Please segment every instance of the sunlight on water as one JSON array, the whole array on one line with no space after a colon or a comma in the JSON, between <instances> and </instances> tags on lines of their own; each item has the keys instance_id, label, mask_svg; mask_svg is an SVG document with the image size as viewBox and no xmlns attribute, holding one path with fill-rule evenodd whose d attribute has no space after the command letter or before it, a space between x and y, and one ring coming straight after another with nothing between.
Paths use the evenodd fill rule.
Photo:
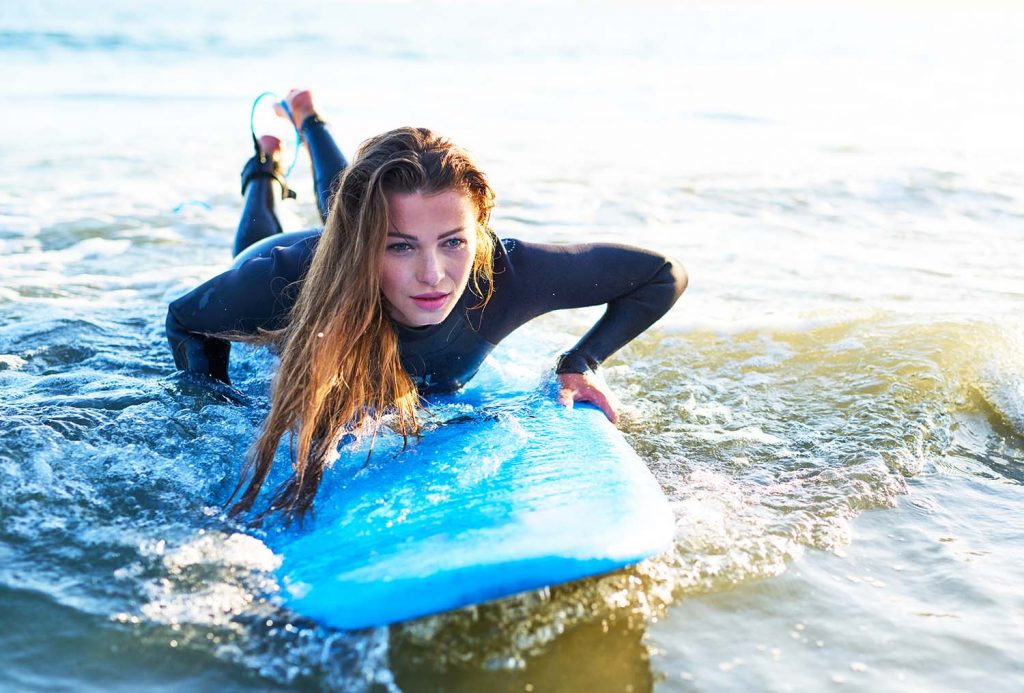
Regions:
<instances>
[{"instance_id":1,"label":"sunlight on water","mask_svg":"<svg viewBox=\"0 0 1024 693\"><path fill-rule=\"evenodd\" d=\"M154 12L110 0L83 12L50 2L14 4L0 22L9 107L0 112L6 142L0 190L0 590L16 627L4 634L2 688L169 686L359 690L673 690L969 687L982 669L994 691L1020 684L1020 584L1024 545L1015 529L1024 478L1024 331L1021 319L1024 199L1019 72L1024 15L1013 4L814 4L597 3L584 14L573 3L442 3L414 13L412 3L321 3L179 4L173 30ZM557 242L612 241L655 247L684 261L692 284L671 314L605 364L605 377L625 402L621 429L668 494L677 520L673 550L624 571L382 629L335 633L282 608L273 571L280 557L220 513L265 410L271 356L238 349L232 377L251 405L229 405L208 389L175 376L162 331L166 302L226 266L239 211L238 168L252 147L246 128L252 98L298 83L313 85L347 154L368 135L402 123L427 124L470 146L499 190L494 226L502 236ZM592 325L599 308L541 318L512 339L501 367L541 379L550 359L519 360L521 353L555 355ZM317 224L305 158L291 181L302 197L280 207L288 230ZM82 651L86 670L63 653Z\"/></svg>"}]
</instances>

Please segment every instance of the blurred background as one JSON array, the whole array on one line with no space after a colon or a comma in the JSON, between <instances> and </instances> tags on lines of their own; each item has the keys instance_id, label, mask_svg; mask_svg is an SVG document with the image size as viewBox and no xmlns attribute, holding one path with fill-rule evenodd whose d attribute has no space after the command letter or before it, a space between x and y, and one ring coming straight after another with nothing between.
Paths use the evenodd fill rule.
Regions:
<instances>
[{"instance_id":1,"label":"blurred background","mask_svg":"<svg viewBox=\"0 0 1024 693\"><path fill-rule=\"evenodd\" d=\"M0 18L0 133L0 623L0 687L20 690L93 689L505 691L842 690L1019 690L1024 684L1024 537L1019 519L1024 479L1024 251L1023 8L1011 2L312 2L66 2L7 3ZM499 193L493 226L500 236L557 242L610 240L659 249L681 260L692 277L686 295L660 323L607 362L604 374L628 407L622 429L671 498L678 522L675 550L627 571L398 626L359 633L328 632L277 605L272 552L218 515L263 413L270 360L262 351L238 350L232 377L255 405L232 406L177 380L162 331L167 302L227 266L241 205L237 174L251 151L250 108L259 93L293 88L310 87L344 152L392 126L422 124L471 149ZM595 309L542 317L516 334L495 356L544 370L601 314ZM278 207L286 230L317 225L308 161L302 151L290 182L300 197ZM260 132L292 137L263 100L253 116Z\"/></svg>"}]
</instances>

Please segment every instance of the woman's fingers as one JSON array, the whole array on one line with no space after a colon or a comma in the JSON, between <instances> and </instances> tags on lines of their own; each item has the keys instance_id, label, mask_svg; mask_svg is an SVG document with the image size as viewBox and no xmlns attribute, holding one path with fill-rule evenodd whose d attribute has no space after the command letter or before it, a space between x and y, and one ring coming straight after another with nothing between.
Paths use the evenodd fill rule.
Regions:
<instances>
[{"instance_id":1,"label":"woman's fingers","mask_svg":"<svg viewBox=\"0 0 1024 693\"><path fill-rule=\"evenodd\" d=\"M579 401L586 401L592 403L600 409L613 424L617 422L617 414L607 394L599 390L594 389L580 394Z\"/></svg>"},{"instance_id":2,"label":"woman's fingers","mask_svg":"<svg viewBox=\"0 0 1024 693\"><path fill-rule=\"evenodd\" d=\"M602 379L591 377L587 374L559 374L560 389L558 399L565 407L572 408L574 401L588 402L598 407L613 424L618 422L617 407L617 400Z\"/></svg>"}]
</instances>

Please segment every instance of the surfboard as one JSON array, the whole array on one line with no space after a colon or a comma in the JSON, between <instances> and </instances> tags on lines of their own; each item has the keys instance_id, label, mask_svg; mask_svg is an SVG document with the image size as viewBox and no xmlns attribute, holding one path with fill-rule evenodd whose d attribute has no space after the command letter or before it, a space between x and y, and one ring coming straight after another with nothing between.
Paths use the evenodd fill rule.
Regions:
<instances>
[{"instance_id":1,"label":"surfboard","mask_svg":"<svg viewBox=\"0 0 1024 693\"><path fill-rule=\"evenodd\" d=\"M285 606L332 628L351 629L385 625L616 570L662 552L671 545L674 523L670 504L644 463L600 411L584 404L566 410L544 386L517 387L490 362L466 389L455 395L432 399L425 433L405 449L397 436L378 438L369 458L364 448L342 452L338 461L326 472L318 494L313 521L268 536L266 541L282 559L278 574Z\"/></svg>"}]
</instances>

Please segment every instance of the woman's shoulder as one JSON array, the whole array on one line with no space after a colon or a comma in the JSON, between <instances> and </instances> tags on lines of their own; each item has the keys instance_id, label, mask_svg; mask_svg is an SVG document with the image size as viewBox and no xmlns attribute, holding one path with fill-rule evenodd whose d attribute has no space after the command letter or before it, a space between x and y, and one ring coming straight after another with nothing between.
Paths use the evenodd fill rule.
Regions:
<instances>
[{"instance_id":1,"label":"woman's shoulder","mask_svg":"<svg viewBox=\"0 0 1024 693\"><path fill-rule=\"evenodd\" d=\"M525 253L528 253L530 248L536 245L535 243L525 242L517 238L501 237L497 237L494 250L494 269L510 268L521 261Z\"/></svg>"}]
</instances>

